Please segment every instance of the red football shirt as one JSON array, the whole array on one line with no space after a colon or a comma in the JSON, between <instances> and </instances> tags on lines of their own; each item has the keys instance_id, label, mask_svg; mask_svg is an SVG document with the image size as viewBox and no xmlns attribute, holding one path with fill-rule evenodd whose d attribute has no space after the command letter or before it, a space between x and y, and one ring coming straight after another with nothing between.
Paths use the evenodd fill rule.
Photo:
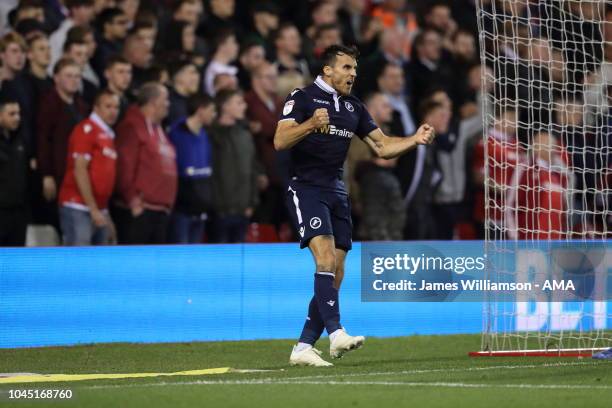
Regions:
<instances>
[{"instance_id":1,"label":"red football shirt","mask_svg":"<svg viewBox=\"0 0 612 408\"><path fill-rule=\"evenodd\" d=\"M94 197L99 209L106 209L115 185L117 155L114 143L114 133L110 127L104 123L97 114L92 113L89 118L82 121L75 127L70 136L67 159L67 170L61 188L58 201L63 205L84 210L88 210L78 188L75 177L75 158L84 157L89 161L88 172Z\"/></svg>"}]
</instances>

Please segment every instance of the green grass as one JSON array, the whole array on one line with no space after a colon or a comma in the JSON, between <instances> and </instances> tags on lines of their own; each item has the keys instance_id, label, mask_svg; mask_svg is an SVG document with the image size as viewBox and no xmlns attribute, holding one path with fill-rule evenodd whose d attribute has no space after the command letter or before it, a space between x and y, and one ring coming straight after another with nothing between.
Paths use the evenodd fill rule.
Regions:
<instances>
[{"instance_id":1,"label":"green grass","mask_svg":"<svg viewBox=\"0 0 612 408\"><path fill-rule=\"evenodd\" d=\"M275 370L267 372L144 379L103 380L57 383L41 383L0 386L0 406L29 407L57 406L154 408L163 407L304 407L311 408L334 407L468 407L472 408L529 407L610 407L612 399L612 363L572 358L469 358L467 352L478 348L480 336L414 336L388 339L369 338L362 349L351 353L330 368L288 367L287 361L292 341L264 341L167 344L105 344L64 347L0 350L0 372L62 373L67 374L92 373L166 372L229 366L233 368ZM69 401L8 401L8 389L71 389L74 397ZM321 350L327 351L328 343L325 339L318 345Z\"/></svg>"}]
</instances>

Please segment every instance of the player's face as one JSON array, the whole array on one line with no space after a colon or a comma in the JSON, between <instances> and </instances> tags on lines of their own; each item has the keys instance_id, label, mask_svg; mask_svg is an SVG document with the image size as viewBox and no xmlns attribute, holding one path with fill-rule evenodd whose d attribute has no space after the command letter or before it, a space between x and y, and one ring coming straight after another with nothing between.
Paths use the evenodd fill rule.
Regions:
<instances>
[{"instance_id":1,"label":"player's face","mask_svg":"<svg viewBox=\"0 0 612 408\"><path fill-rule=\"evenodd\" d=\"M336 61L334 67L325 68L325 73L330 77L333 88L342 95L347 95L351 92L357 73L356 74L357 62L353 57L345 54L341 54L336 57Z\"/></svg>"}]
</instances>

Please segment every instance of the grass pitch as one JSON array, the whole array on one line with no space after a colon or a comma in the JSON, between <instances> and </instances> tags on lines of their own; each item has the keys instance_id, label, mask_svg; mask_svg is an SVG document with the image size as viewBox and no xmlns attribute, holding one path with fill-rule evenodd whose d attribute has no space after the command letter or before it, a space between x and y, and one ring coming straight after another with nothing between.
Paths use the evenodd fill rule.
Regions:
<instances>
[{"instance_id":1,"label":"grass pitch","mask_svg":"<svg viewBox=\"0 0 612 408\"><path fill-rule=\"evenodd\" d=\"M480 342L479 336L414 336L388 339L369 338L362 349L350 353L330 368L289 367L287 362L292 344L292 340L163 344L105 344L64 347L0 350L0 372L60 373L65 374L170 372L220 367L269 371L198 376L0 385L0 406L29 407L57 406L94 407L262 407L305 408L340 407L484 407L488 408L511 407L610 407L612 403L612 362L570 358L470 358L466 353L477 349ZM9 389L71 389L73 394L72 400L9 400ZM328 343L326 339L317 344L328 360Z\"/></svg>"}]
</instances>

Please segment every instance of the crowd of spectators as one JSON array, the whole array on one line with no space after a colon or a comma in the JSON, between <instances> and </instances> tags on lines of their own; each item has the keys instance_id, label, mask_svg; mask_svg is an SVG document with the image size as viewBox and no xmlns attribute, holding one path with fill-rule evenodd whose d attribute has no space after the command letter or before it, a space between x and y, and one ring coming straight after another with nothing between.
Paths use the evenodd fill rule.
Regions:
<instances>
[{"instance_id":1,"label":"crowd of spectators","mask_svg":"<svg viewBox=\"0 0 612 408\"><path fill-rule=\"evenodd\" d=\"M612 12L574 2L480 0L486 10L502 16L482 19L483 40L479 45L475 0L329 0L292 2L268 0L3 0L0 6L0 247L60 243L67 245L282 241L294 239L285 203L289 156L274 149L273 138L283 100L292 90L311 83L320 70L318 57L330 44L356 45L361 53L354 92L365 102L373 118L389 135L408 136L424 121L435 127L437 141L394 160L376 159L356 137L351 144L344 177L351 195L356 239L377 240L481 238L487 228L503 227L511 238L534 238L525 231L546 230L536 237L559 237L572 221L550 215L563 213L569 204L557 192L572 186L581 210L597 214L610 207L612 126L610 112L612 33ZM504 187L514 182L539 191L542 183L559 186L546 196L536 197L520 193L508 197ZM485 225L484 180L487 172L494 181L488 215L492 225ZM537 17L559 12L560 25L541 33ZM581 226L584 230L609 231L610 215ZM536 221L530 214L507 214L508 208L541 209ZM480 65L479 46L500 57ZM484 151L505 169L485 168ZM523 163L530 169L516 174L506 169ZM482 101L493 94L507 99L484 105ZM483 129L483 114L495 118L490 129ZM483 90L493 76L508 78ZM586 177L574 178L568 168L579 169ZM522 36L530 41L508 41Z\"/></svg>"}]
</instances>

